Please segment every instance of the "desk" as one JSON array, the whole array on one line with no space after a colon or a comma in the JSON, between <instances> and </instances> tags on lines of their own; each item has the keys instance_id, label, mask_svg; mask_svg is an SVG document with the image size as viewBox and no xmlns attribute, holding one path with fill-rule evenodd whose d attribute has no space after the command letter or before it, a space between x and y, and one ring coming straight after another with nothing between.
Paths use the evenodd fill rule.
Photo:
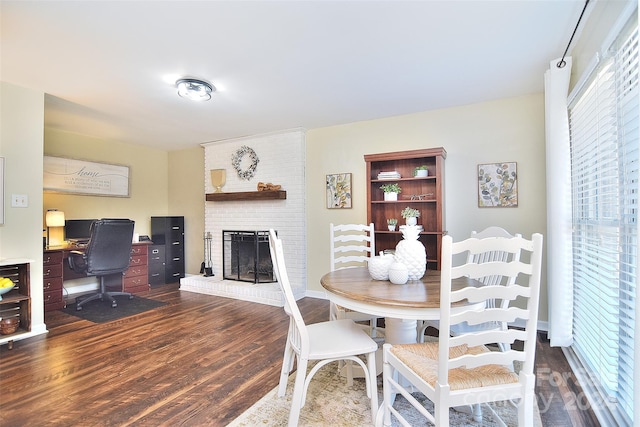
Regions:
<instances>
[{"instance_id":1,"label":"desk","mask_svg":"<svg viewBox=\"0 0 640 427\"><path fill-rule=\"evenodd\" d=\"M427 270L421 281L412 281L402 285L396 285L388 281L380 281L372 279L366 267L357 267L333 271L324 275L321 279L321 284L328 294L331 301L349 309L385 318L385 341L393 344L410 343L416 342L416 332L417 320L438 320L440 311L440 271L434 270ZM481 282L466 278L452 280L452 290L471 285L480 286Z\"/></svg>"},{"instance_id":2,"label":"desk","mask_svg":"<svg viewBox=\"0 0 640 427\"><path fill-rule=\"evenodd\" d=\"M63 297L63 284L65 280L87 277L87 274L80 274L72 270L69 266L67 260L71 251L83 251L85 248L70 244L65 246L45 247L43 257L43 277L44 311L49 311L63 308L65 304ZM148 269L148 247L151 242L140 242L132 245L129 269L125 271L124 275L116 274L107 277L106 286L119 286L124 292L141 293L149 290Z\"/></svg>"}]
</instances>

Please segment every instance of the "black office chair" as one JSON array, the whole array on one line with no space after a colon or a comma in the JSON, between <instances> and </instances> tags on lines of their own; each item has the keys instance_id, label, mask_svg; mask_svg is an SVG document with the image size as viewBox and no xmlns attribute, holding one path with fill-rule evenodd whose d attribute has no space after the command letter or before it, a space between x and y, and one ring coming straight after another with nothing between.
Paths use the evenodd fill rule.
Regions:
<instances>
[{"instance_id":1,"label":"black office chair","mask_svg":"<svg viewBox=\"0 0 640 427\"><path fill-rule=\"evenodd\" d=\"M122 292L106 292L105 276L118 273L122 274L129 268L134 227L134 221L127 219L101 219L93 222L91 228L91 237L84 252L72 251L68 259L70 268L78 273L85 273L89 276L99 276L100 286L98 293L76 301L76 310L81 310L83 304L96 299L108 299L113 307L117 307L117 303L113 296L123 295L133 299L132 293Z\"/></svg>"}]
</instances>

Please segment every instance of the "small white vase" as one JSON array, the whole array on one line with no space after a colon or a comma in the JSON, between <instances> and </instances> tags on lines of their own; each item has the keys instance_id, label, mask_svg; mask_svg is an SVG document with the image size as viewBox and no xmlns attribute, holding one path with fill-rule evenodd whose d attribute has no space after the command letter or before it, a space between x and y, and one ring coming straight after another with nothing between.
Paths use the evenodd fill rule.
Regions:
<instances>
[{"instance_id":1,"label":"small white vase","mask_svg":"<svg viewBox=\"0 0 640 427\"><path fill-rule=\"evenodd\" d=\"M391 231L395 231L396 227L395 225L390 225L389 223L388 228L388 230Z\"/></svg>"},{"instance_id":2,"label":"small white vase","mask_svg":"<svg viewBox=\"0 0 640 427\"><path fill-rule=\"evenodd\" d=\"M397 201L397 194L399 193L391 192L385 192L384 195L384 201Z\"/></svg>"},{"instance_id":3,"label":"small white vase","mask_svg":"<svg viewBox=\"0 0 640 427\"><path fill-rule=\"evenodd\" d=\"M407 283L408 279L408 269L403 263L395 261L390 266L388 271L389 281L394 284L403 284Z\"/></svg>"},{"instance_id":4,"label":"small white vase","mask_svg":"<svg viewBox=\"0 0 640 427\"><path fill-rule=\"evenodd\" d=\"M406 225L409 226L415 226L417 223L417 218L415 217L410 217L406 218Z\"/></svg>"},{"instance_id":5,"label":"small white vase","mask_svg":"<svg viewBox=\"0 0 640 427\"><path fill-rule=\"evenodd\" d=\"M428 170L424 169L425 170L416 170L415 173L415 177L427 177L428 175Z\"/></svg>"}]
</instances>

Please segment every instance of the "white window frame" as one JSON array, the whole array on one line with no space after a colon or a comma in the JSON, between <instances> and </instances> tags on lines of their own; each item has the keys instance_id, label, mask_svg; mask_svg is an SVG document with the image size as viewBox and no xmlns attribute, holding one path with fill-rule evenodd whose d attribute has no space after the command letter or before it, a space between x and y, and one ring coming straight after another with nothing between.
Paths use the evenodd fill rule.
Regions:
<instances>
[{"instance_id":1,"label":"white window frame","mask_svg":"<svg viewBox=\"0 0 640 427\"><path fill-rule=\"evenodd\" d=\"M566 353L574 371L588 396L591 406L603 425L633 425L638 416L638 389L634 387L638 376L634 367L639 365L638 341L633 338L636 323L638 248L638 153L640 149L638 139L638 19L632 19L619 35L611 47L611 55L605 54L570 97L570 120L572 155L573 226L574 230L573 246L574 292L573 344ZM632 43L623 43L633 33Z\"/></svg>"}]
</instances>

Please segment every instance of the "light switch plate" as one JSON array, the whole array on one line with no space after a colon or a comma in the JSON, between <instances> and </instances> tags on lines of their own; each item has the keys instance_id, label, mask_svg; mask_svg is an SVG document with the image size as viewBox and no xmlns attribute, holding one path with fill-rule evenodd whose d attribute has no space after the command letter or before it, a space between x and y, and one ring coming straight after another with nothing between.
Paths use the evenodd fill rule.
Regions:
<instances>
[{"instance_id":1,"label":"light switch plate","mask_svg":"<svg viewBox=\"0 0 640 427\"><path fill-rule=\"evenodd\" d=\"M24 208L28 207L28 196L26 195L16 194L12 194L11 205L13 207Z\"/></svg>"}]
</instances>

